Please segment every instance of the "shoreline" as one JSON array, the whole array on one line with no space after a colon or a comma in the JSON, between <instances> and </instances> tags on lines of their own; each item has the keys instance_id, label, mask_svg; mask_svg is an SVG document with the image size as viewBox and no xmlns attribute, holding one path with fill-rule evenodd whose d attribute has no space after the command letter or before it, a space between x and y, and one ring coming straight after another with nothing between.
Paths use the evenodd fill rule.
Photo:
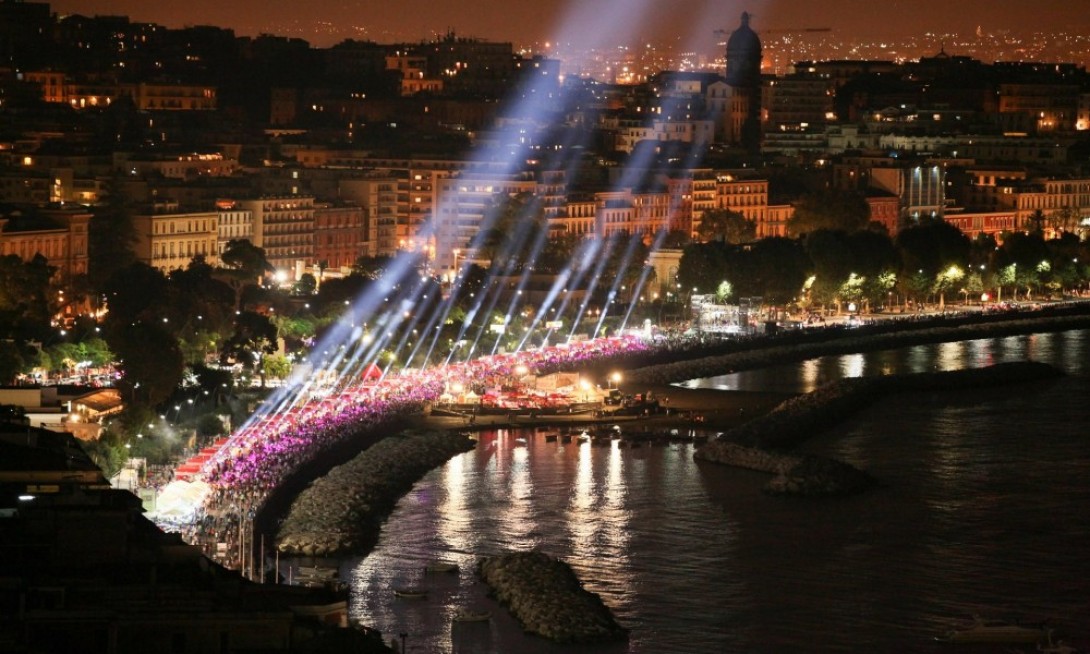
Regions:
<instances>
[{"instance_id":1,"label":"shoreline","mask_svg":"<svg viewBox=\"0 0 1090 654\"><path fill-rule=\"evenodd\" d=\"M406 417L401 423L399 431L386 432L391 436L414 430L439 431L451 436L457 433L504 428L533 428L560 425L634 423L646 428L679 428L711 431L736 429L766 416L784 402L801 396L788 394L690 389L670 385L672 379L679 381L729 372L746 367L757 367L826 355L882 349L934 342L958 341L1018 334L1062 331L1090 327L1090 313L1070 315L1035 315L1013 319L865 335L845 334L841 337L800 345L776 346L764 349L754 347L742 352L690 358L672 363L655 364L631 370L620 387L633 392L651 391L669 397L669 406L679 413L642 418L625 417L623 423L614 416L544 416L531 419L527 415L513 420L501 416L468 427L458 418L418 414ZM332 461L323 456L310 467L311 472L325 470L313 476L302 473L293 475L294 489L280 488L273 495L277 501L266 503L257 519L267 525L286 520L291 506L305 487L319 485L332 469L348 463L353 456ZM368 525L374 532L361 539L353 555L367 556L381 529L381 519ZM355 441L354 455L362 456L374 445L388 439L372 432ZM406 485L399 484L400 491L380 502L392 507L427 470L423 470ZM704 419L698 423L683 416L688 411L699 412ZM340 517L327 516L335 523Z\"/></svg>"},{"instance_id":2,"label":"shoreline","mask_svg":"<svg viewBox=\"0 0 1090 654\"><path fill-rule=\"evenodd\" d=\"M774 477L765 488L766 493L793 496L839 496L863 492L880 482L864 471L838 460L798 452L797 448L811 438L826 432L862 410L894 394L976 389L1044 382L1065 374L1050 364L1020 361L972 369L890 375L870 379L854 378L844 379L821 386L813 392L787 400L770 412L724 434L696 450L695 459L728 466L772 473Z\"/></svg>"}]
</instances>

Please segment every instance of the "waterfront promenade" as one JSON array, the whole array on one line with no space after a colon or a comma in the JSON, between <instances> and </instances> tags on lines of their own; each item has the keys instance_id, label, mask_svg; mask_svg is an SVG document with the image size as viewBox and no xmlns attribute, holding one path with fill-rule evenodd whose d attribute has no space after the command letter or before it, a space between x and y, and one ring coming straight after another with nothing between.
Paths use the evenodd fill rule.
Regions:
<instances>
[{"instance_id":1,"label":"waterfront promenade","mask_svg":"<svg viewBox=\"0 0 1090 654\"><path fill-rule=\"evenodd\" d=\"M1007 314L964 314L868 324L857 327L831 325L815 330L730 341L707 341L689 336L642 344L619 340L598 350L586 347L577 352L526 353L536 372L575 368L604 370L605 366L621 367L625 372L621 388L630 393L652 392L672 410L670 415L622 418L608 415L510 416L479 419L474 428L531 427L557 423L639 420L649 427L691 427L722 431L767 412L787 397L774 393L724 393L719 391L686 389L669 385L677 381L788 360L798 360L826 353L899 346L908 344L1090 326L1090 304L1070 304ZM308 483L301 476L320 476L333 465L352 456L352 447L337 446L354 443L358 449L391 428L394 420L436 428L466 430L464 419L424 415L423 408L441 392L441 380L428 377L428 384L419 379L392 380L406 395L370 403L376 394L354 391L339 403L327 401L312 415L296 411L288 420L267 420L230 440L223 454L210 465L207 478L215 490L186 531L190 539L202 540L201 519L206 516L217 516L222 525L244 524L251 515L285 510L283 502L265 506L271 494ZM523 360L511 356L498 365L495 361L474 362L477 371L483 365L500 375ZM392 409L384 416L381 406Z\"/></svg>"}]
</instances>

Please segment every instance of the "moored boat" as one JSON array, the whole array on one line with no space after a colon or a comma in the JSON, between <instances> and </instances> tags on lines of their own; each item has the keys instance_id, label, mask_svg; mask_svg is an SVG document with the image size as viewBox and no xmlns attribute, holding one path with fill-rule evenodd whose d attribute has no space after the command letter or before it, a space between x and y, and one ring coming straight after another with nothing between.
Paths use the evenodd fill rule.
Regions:
<instances>
[{"instance_id":1,"label":"moored boat","mask_svg":"<svg viewBox=\"0 0 1090 654\"><path fill-rule=\"evenodd\" d=\"M298 566L294 576L297 578L307 578L329 580L334 579L339 576L339 569L332 567L310 566Z\"/></svg>"},{"instance_id":2,"label":"moored boat","mask_svg":"<svg viewBox=\"0 0 1090 654\"><path fill-rule=\"evenodd\" d=\"M484 611L460 610L454 615L453 620L457 622L481 622L490 620L492 612Z\"/></svg>"},{"instance_id":3,"label":"moored boat","mask_svg":"<svg viewBox=\"0 0 1090 654\"><path fill-rule=\"evenodd\" d=\"M427 590L418 588L395 588L393 592L397 597L405 599L425 599L427 596Z\"/></svg>"}]
</instances>

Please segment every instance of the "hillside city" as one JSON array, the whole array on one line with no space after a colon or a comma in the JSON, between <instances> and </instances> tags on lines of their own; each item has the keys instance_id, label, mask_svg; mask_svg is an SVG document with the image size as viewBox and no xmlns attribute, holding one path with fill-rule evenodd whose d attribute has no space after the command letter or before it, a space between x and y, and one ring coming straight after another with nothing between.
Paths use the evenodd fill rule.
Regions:
<instances>
[{"instance_id":1,"label":"hillside city","mask_svg":"<svg viewBox=\"0 0 1090 654\"><path fill-rule=\"evenodd\" d=\"M738 298L761 298L782 312L806 315L815 307L904 307L950 294L962 298L1063 295L1086 287L1085 231L1090 213L1087 130L1090 125L1090 81L1083 67L1067 61L983 61L947 48L916 59L824 58L770 65L762 39L745 14L722 51L725 69L630 71L617 60L611 79L561 73L562 61L451 33L430 41L388 44L348 40L324 49L287 36L237 37L231 30L207 25L173 29L116 16L57 16L46 3L5 2L0 4L5 63L0 98L4 127L0 151L0 244L12 293L5 298L3 378L10 383L117 383L129 402L159 407L199 365L206 377L231 362L233 374L204 390L252 376L282 378L344 306L400 254L410 253L441 295L474 293L464 281L514 286L512 269L498 275L495 264L529 252L500 253L512 223L531 223L546 237L526 299L536 305L584 240L629 238L642 254L612 262L611 273L632 279L607 300L634 304L657 321L692 317L692 301L727 285ZM170 345L172 365L143 379L139 340ZM1020 56L1040 51L1014 36L978 34L976 42L1017 46ZM585 282L578 290L601 316L605 300ZM815 27L810 40L832 38ZM783 33L769 36L783 51Z\"/></svg>"},{"instance_id":2,"label":"hillside city","mask_svg":"<svg viewBox=\"0 0 1090 654\"><path fill-rule=\"evenodd\" d=\"M747 13L726 30L714 56L661 51L561 54L564 46L530 52L514 45L447 33L418 43L346 40L325 48L285 35L238 36L230 29L204 25L174 29L117 16L58 15L45 3L0 0L0 410L5 420L81 440L81 484L92 486L140 465L139 478L152 487L174 475L172 465L237 430L279 389L302 377L340 392L345 377L427 369L487 354L542 351L559 341L589 342L636 328L672 343L955 311L1001 311L1038 302L1081 298L1090 290L1090 81L1085 68L1085 38L924 35L905 45L835 42L820 26L763 34ZM73 635L48 636L79 652Z\"/></svg>"}]
</instances>

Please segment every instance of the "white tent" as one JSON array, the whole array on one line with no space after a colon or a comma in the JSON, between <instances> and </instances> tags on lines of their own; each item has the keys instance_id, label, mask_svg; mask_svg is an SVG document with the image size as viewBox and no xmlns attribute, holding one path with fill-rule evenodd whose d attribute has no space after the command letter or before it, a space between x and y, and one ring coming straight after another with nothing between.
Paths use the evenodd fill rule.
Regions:
<instances>
[{"instance_id":1,"label":"white tent","mask_svg":"<svg viewBox=\"0 0 1090 654\"><path fill-rule=\"evenodd\" d=\"M555 391L562 388L567 388L578 387L579 379L579 374L570 372L559 372L542 376L537 379L536 389L546 391Z\"/></svg>"},{"instance_id":2,"label":"white tent","mask_svg":"<svg viewBox=\"0 0 1090 654\"><path fill-rule=\"evenodd\" d=\"M193 514L211 491L211 486L204 481L190 481L174 480L160 490L156 502L156 512L147 516L154 521L161 520L168 522L184 520Z\"/></svg>"}]
</instances>

